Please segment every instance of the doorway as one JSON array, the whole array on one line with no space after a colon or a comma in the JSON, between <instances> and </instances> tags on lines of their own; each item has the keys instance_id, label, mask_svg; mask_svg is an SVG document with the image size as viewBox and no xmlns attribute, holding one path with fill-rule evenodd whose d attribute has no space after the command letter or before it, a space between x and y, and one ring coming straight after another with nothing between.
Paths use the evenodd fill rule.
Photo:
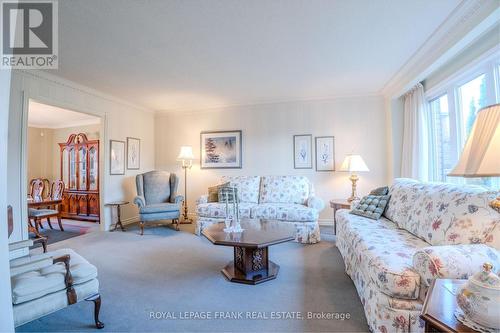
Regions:
<instances>
[{"instance_id":1,"label":"doorway","mask_svg":"<svg viewBox=\"0 0 500 333\"><path fill-rule=\"evenodd\" d=\"M25 154L26 164L27 203L28 229L31 238L46 238L49 244L86 234L100 229L101 214L100 210L101 204L100 182L102 173L100 160L103 154L100 150L102 134L101 117L38 102L30 99L28 104L26 140ZM43 245L37 241L34 246Z\"/></svg>"}]
</instances>

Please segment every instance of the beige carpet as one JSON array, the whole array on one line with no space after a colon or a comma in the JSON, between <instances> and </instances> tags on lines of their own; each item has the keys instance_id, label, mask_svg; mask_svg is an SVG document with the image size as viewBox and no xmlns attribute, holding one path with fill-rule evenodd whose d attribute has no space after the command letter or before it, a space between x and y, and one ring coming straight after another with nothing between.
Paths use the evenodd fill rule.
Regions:
<instances>
[{"instance_id":1,"label":"beige carpet","mask_svg":"<svg viewBox=\"0 0 500 333\"><path fill-rule=\"evenodd\" d=\"M177 232L165 226L145 229L145 236L139 236L137 226L128 227L128 232L95 232L50 245L49 249L71 247L98 267L102 298L101 319L106 324L105 331L130 331L269 332L366 332L368 329L362 306L352 282L344 272L342 259L334 243L330 228L322 228L322 242L314 245L303 245L291 242L270 247L270 258L281 266L277 279L255 286L228 283L219 271L232 257L232 248L215 246L203 237L198 237L191 233L192 225L182 225L182 231ZM18 328L18 331L84 331L93 330L92 304L82 302ZM307 319L309 312L320 317L332 312L333 319ZM151 318L152 313L161 319ZM235 319L224 318L232 315ZM281 315L289 318L277 318ZM192 316L197 319L185 319Z\"/></svg>"}]
</instances>

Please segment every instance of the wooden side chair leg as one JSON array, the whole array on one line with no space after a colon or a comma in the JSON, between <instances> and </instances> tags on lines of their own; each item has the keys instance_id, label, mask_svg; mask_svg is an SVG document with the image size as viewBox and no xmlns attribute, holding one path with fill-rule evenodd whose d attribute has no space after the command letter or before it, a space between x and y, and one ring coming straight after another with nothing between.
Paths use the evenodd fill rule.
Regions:
<instances>
[{"instance_id":1,"label":"wooden side chair leg","mask_svg":"<svg viewBox=\"0 0 500 333\"><path fill-rule=\"evenodd\" d=\"M94 304L94 315L95 325L97 329L101 329L104 328L104 324L99 320L99 315L101 303L101 298L100 294L97 294L90 297L84 300L88 301L92 301Z\"/></svg>"},{"instance_id":2,"label":"wooden side chair leg","mask_svg":"<svg viewBox=\"0 0 500 333\"><path fill-rule=\"evenodd\" d=\"M60 217L61 216L57 216L59 227L61 231L64 231L63 224L62 226L62 221Z\"/></svg>"},{"instance_id":3,"label":"wooden side chair leg","mask_svg":"<svg viewBox=\"0 0 500 333\"><path fill-rule=\"evenodd\" d=\"M51 223L50 217L48 217L47 220L48 224L51 230L52 229L53 231L53 227Z\"/></svg>"},{"instance_id":4,"label":"wooden side chair leg","mask_svg":"<svg viewBox=\"0 0 500 333\"><path fill-rule=\"evenodd\" d=\"M144 232L144 221L140 221L140 231L141 229L140 235L142 236Z\"/></svg>"},{"instance_id":5,"label":"wooden side chair leg","mask_svg":"<svg viewBox=\"0 0 500 333\"><path fill-rule=\"evenodd\" d=\"M39 228L40 220L37 218L36 217L34 221L36 233L39 233Z\"/></svg>"}]
</instances>

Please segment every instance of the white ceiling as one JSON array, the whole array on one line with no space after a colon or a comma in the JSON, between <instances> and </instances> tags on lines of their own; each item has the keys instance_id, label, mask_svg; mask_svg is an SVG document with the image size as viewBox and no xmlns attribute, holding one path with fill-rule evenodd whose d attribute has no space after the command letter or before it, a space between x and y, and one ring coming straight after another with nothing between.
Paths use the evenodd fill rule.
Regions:
<instances>
[{"instance_id":1,"label":"white ceiling","mask_svg":"<svg viewBox=\"0 0 500 333\"><path fill-rule=\"evenodd\" d=\"M100 118L82 113L72 111L32 101L29 102L28 123L28 127L49 128L55 129L96 124L100 124Z\"/></svg>"},{"instance_id":2,"label":"white ceiling","mask_svg":"<svg viewBox=\"0 0 500 333\"><path fill-rule=\"evenodd\" d=\"M209 108L224 105L243 104L331 97L342 95L379 93L384 86L431 35L459 4L460 0L255 0L251 1L237 0L147 0L143 1L119 0L59 0L59 68L55 74L154 110Z\"/></svg>"}]
</instances>

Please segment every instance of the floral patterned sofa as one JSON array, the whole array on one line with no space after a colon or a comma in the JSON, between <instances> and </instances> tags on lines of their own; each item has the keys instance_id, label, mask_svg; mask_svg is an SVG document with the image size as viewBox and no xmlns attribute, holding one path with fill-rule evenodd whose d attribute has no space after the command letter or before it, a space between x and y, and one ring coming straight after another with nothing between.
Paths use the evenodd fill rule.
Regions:
<instances>
[{"instance_id":1,"label":"floral patterned sofa","mask_svg":"<svg viewBox=\"0 0 500 333\"><path fill-rule=\"evenodd\" d=\"M229 182L238 189L239 207L240 217L244 218L267 219L279 220L288 223L293 223L296 229L296 242L312 244L320 241L320 232L318 222L319 213L324 207L323 201L315 196L313 186L306 177L298 176L235 176L233 177L223 177L221 183ZM197 202L197 211L196 234L200 235L201 231L207 226L221 221L225 216L225 204L216 202L208 202L208 196L204 195Z\"/></svg>"},{"instance_id":2,"label":"floral patterned sofa","mask_svg":"<svg viewBox=\"0 0 500 333\"><path fill-rule=\"evenodd\" d=\"M500 262L499 258L500 240L500 214L487 204L499 193L474 186L458 186L449 184L423 183L407 179L396 179L389 192L391 196L383 217L377 221L350 214L348 210L339 210L336 215L337 225L337 246L344 260L346 272L353 280L364 308L369 328L374 332L423 332L423 324L419 318L426 292L433 278L465 278L478 271L484 262L490 262L498 269Z\"/></svg>"}]
</instances>

